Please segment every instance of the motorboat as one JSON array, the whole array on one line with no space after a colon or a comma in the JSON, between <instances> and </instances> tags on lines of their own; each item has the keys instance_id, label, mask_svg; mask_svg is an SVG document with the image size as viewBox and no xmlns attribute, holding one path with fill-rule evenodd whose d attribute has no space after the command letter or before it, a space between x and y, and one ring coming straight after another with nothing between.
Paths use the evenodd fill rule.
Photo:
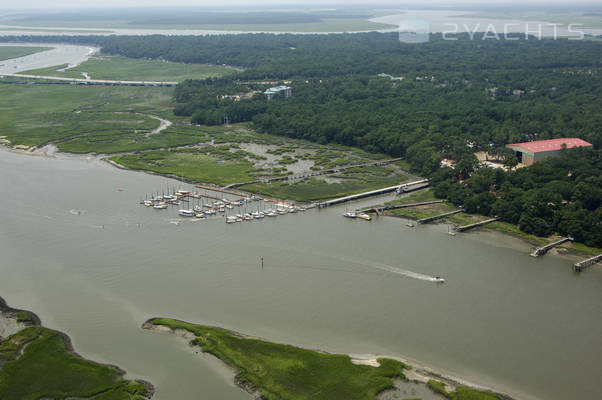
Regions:
<instances>
[{"instance_id":1,"label":"motorboat","mask_svg":"<svg viewBox=\"0 0 602 400\"><path fill-rule=\"evenodd\" d=\"M445 279L442 278L438 276L434 278L434 282L437 283L445 283Z\"/></svg>"},{"instance_id":2,"label":"motorboat","mask_svg":"<svg viewBox=\"0 0 602 400\"><path fill-rule=\"evenodd\" d=\"M193 217L194 215L194 211L189 209L188 210L184 209L180 209L182 210L179 210L179 215L186 217Z\"/></svg>"},{"instance_id":3,"label":"motorboat","mask_svg":"<svg viewBox=\"0 0 602 400\"><path fill-rule=\"evenodd\" d=\"M362 213L357 216L362 219L367 221L371 221L372 217L369 215L365 213Z\"/></svg>"},{"instance_id":4,"label":"motorboat","mask_svg":"<svg viewBox=\"0 0 602 400\"><path fill-rule=\"evenodd\" d=\"M343 215L344 217L349 218L356 218L358 217L356 213L354 212L345 212Z\"/></svg>"}]
</instances>

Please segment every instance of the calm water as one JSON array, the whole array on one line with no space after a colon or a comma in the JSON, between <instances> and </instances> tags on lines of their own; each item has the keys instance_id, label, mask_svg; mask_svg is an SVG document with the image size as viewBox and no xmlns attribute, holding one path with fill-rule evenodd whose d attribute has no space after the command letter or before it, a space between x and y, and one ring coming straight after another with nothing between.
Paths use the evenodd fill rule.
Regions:
<instances>
[{"instance_id":1,"label":"calm water","mask_svg":"<svg viewBox=\"0 0 602 400\"><path fill-rule=\"evenodd\" d=\"M141 330L140 325L149 317L166 316L229 328L282 342L343 353L377 353L409 357L454 375L488 385L526 399L601 399L602 317L602 269L598 265L577 276L570 271L572 259L549 256L537 260L528 256L528 246L509 238L483 232L449 236L445 226L406 227L402 219L382 218L367 222L341 218L345 206L231 225L221 219L173 224L177 211L157 211L137 205L142 194L165 187L166 178L116 169L100 161L77 158L51 159L0 151L0 156L0 255L0 293L11 306L35 311L47 326L69 333L78 351L92 359L119 364L133 376L149 379L157 386L157 399L246 399L250 397L232 385L232 374L217 361L196 356L178 337ZM444 276L448 282L442 286L419 278L423 276ZM263 271L259 265L259 257L266 259ZM77 216L69 210L82 210Z\"/></svg>"},{"instance_id":2,"label":"calm water","mask_svg":"<svg viewBox=\"0 0 602 400\"><path fill-rule=\"evenodd\" d=\"M77 65L87 60L93 54L99 50L95 48L83 46L59 44L11 43L0 43L0 46L14 46L37 47L48 47L53 49L18 58L0 61L0 74L12 74L29 70L36 69L45 68L64 64Z\"/></svg>"}]
</instances>

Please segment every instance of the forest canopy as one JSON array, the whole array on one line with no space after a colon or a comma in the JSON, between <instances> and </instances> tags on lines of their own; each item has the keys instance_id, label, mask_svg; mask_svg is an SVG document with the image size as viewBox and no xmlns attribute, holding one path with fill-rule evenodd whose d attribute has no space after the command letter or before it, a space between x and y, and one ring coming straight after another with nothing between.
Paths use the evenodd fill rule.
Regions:
<instances>
[{"instance_id":1,"label":"forest canopy","mask_svg":"<svg viewBox=\"0 0 602 400\"><path fill-rule=\"evenodd\" d=\"M436 194L466 208L470 212L500 216L503 220L517 224L526 232L542 235L555 233L570 235L590 245L602 247L600 149L602 142L602 40L539 39L517 35L514 40L484 39L479 33L472 39L466 34L459 34L456 41L446 41L439 35L431 35L430 42L422 44L400 44L396 33L374 33L321 35L257 34L177 37L159 36L134 37L114 36L30 37L0 39L43 42L67 42L102 46L103 53L191 63L225 64L243 68L239 73L216 79L184 81L175 89L176 115L190 116L193 123L211 125L233 122L249 122L259 131L323 143L333 142L406 159L414 171L433 178ZM561 157L511 172L479 167L474 151L483 150L503 156L511 165L513 160L503 147L508 143L560 137L578 137L594 144L595 151L565 151ZM293 98L268 101L262 92L269 87L284 82L293 88ZM457 169L440 168L443 157L456 160Z\"/></svg>"}]
</instances>

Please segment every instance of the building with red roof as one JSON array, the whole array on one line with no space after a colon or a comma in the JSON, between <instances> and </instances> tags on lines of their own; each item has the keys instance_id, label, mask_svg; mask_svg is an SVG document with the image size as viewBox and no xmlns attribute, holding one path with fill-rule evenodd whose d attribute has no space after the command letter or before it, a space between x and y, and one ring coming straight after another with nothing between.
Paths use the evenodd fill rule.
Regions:
<instances>
[{"instance_id":1,"label":"building with red roof","mask_svg":"<svg viewBox=\"0 0 602 400\"><path fill-rule=\"evenodd\" d=\"M558 139L544 140L511 144L505 146L515 151L519 162L526 165L532 165L533 163L549 157L558 156L562 148L589 147L593 147L593 145L579 138L562 138Z\"/></svg>"}]
</instances>

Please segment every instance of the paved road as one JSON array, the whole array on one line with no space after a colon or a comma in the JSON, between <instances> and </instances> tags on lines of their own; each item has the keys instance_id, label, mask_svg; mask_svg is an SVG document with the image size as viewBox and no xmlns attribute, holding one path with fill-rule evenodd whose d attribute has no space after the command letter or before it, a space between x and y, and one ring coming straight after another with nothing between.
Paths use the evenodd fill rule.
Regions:
<instances>
[{"instance_id":1,"label":"paved road","mask_svg":"<svg viewBox=\"0 0 602 400\"><path fill-rule=\"evenodd\" d=\"M102 85L110 85L133 86L176 86L179 82L168 82L146 81L135 81L113 80L86 79L80 78L71 78L33 75L17 74L0 74L0 76L11 77L35 79L41 79L58 81L75 84Z\"/></svg>"}]
</instances>

